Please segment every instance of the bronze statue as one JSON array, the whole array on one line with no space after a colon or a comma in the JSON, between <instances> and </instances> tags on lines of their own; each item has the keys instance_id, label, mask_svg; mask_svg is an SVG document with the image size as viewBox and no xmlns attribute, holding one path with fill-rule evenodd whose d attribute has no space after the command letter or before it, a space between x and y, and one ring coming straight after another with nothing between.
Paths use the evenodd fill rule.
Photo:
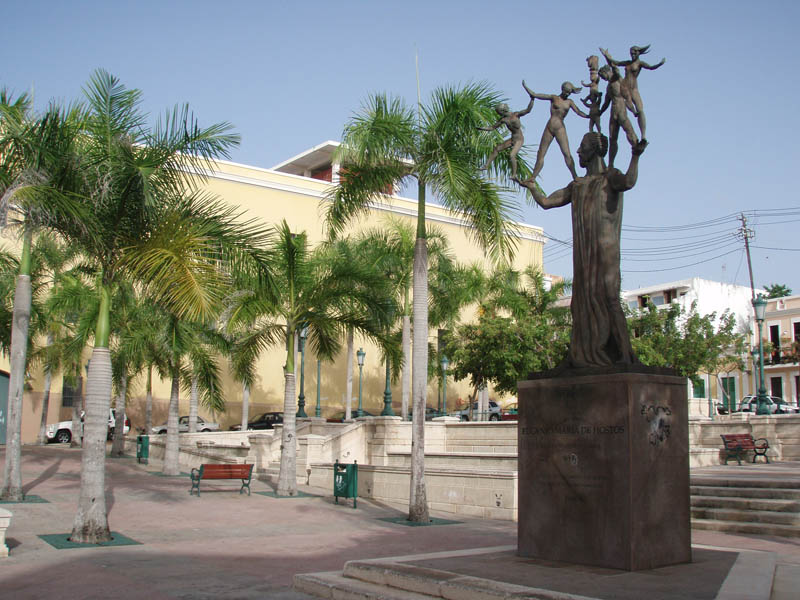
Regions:
<instances>
[{"instance_id":1,"label":"bronze statue","mask_svg":"<svg viewBox=\"0 0 800 600\"><path fill-rule=\"evenodd\" d=\"M526 181L533 182L543 167L545 154L554 138L556 139L564 157L566 164L574 179L577 178L574 161L570 152L567 134L564 124L564 120L570 109L587 120L590 116L582 112L568 96L574 93L578 93L583 88L578 88L569 82L564 82L561 87L561 95L536 94L528 88L523 80L522 85L532 99L545 100L551 102L550 113L550 118L542 135L538 149L536 162L531 177Z\"/></svg>"},{"instance_id":2,"label":"bronze statue","mask_svg":"<svg viewBox=\"0 0 800 600\"><path fill-rule=\"evenodd\" d=\"M642 140L646 140L646 121L641 97L638 88L638 77L642 69L654 70L665 64L665 58L662 58L660 62L654 65L650 65L640 59L640 56L648 52L650 45L641 47L633 45L630 49L631 60L618 61L612 58L606 49L599 48L611 66L621 66L625 67L625 76L623 82L623 93L633 104L638 114L638 122Z\"/></svg>"},{"instance_id":3,"label":"bronze statue","mask_svg":"<svg viewBox=\"0 0 800 600\"><path fill-rule=\"evenodd\" d=\"M509 159L512 167L512 179L516 180L517 176L517 155L524 143L524 137L520 117L529 114L533 106L534 100L531 96L528 106L524 109L520 111L511 111L507 104L501 103L495 106L495 110L501 118L495 124L490 127L479 127L478 130L488 131L492 131L505 124L511 135L510 138L497 145L493 150L482 169L487 170L499 153L507 148L511 147Z\"/></svg>"},{"instance_id":4,"label":"bronze statue","mask_svg":"<svg viewBox=\"0 0 800 600\"><path fill-rule=\"evenodd\" d=\"M547 209L571 204L573 232L573 293L571 303L571 311L573 322L569 354L558 369L638 364L631 346L624 314L620 304L620 237L623 207L623 192L632 189L637 181L639 157L648 143L643 140L634 145L628 171L624 174L617 169L606 167L603 159L608 149L608 137L596 132L590 132L584 136L578 150L579 164L587 169L586 175L575 179L564 188L545 196L531 179L522 183L540 206Z\"/></svg>"},{"instance_id":5,"label":"bronze statue","mask_svg":"<svg viewBox=\"0 0 800 600\"><path fill-rule=\"evenodd\" d=\"M632 125L628 119L626 109L632 110L636 114L635 110L632 104L624 98L620 73L616 66L609 64L602 67L599 71L600 77L608 82L605 100L599 114L603 114L611 103L611 112L609 122L610 149L609 158L609 167L613 168L618 148L618 136L620 127L624 130L628 140L632 147L639 142Z\"/></svg>"},{"instance_id":6,"label":"bronze statue","mask_svg":"<svg viewBox=\"0 0 800 600\"><path fill-rule=\"evenodd\" d=\"M590 83L581 82L583 86L589 86L589 93L586 98L582 98L581 101L589 110L589 131L593 131L596 126L597 133L602 133L600 119L602 113L600 109L602 101L602 93L598 88L599 79L598 74L598 56L592 55L586 59L590 74Z\"/></svg>"}]
</instances>

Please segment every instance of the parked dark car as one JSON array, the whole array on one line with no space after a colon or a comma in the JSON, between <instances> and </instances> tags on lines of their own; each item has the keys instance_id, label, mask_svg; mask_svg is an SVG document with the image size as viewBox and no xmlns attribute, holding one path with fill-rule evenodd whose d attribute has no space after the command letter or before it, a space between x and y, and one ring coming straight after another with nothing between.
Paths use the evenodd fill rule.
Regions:
<instances>
[{"instance_id":1,"label":"parked dark car","mask_svg":"<svg viewBox=\"0 0 800 600\"><path fill-rule=\"evenodd\" d=\"M425 420L430 421L434 418L442 415L438 412L436 408L428 406L426 406L425 415ZM413 419L413 410L409 410L409 420Z\"/></svg>"},{"instance_id":2,"label":"parked dark car","mask_svg":"<svg viewBox=\"0 0 800 600\"><path fill-rule=\"evenodd\" d=\"M339 423L344 422L345 415L345 411L340 411L327 418L327 422L334 423ZM351 409L351 416L354 420L357 416L357 409ZM363 409L363 416L375 416L375 415Z\"/></svg>"},{"instance_id":3,"label":"parked dark car","mask_svg":"<svg viewBox=\"0 0 800 600\"><path fill-rule=\"evenodd\" d=\"M264 430L273 429L274 425L283 423L283 412L267 412L252 418L248 422L247 430ZM241 431L241 424L237 424L230 427L229 430L234 431Z\"/></svg>"}]
</instances>

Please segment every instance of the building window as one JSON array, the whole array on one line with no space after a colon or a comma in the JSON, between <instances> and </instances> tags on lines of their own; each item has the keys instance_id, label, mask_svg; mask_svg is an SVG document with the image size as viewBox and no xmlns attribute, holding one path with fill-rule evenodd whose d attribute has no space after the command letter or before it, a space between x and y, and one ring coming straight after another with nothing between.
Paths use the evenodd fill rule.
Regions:
<instances>
[{"instance_id":1,"label":"building window","mask_svg":"<svg viewBox=\"0 0 800 600\"><path fill-rule=\"evenodd\" d=\"M661 306L665 304L666 300L664 294L654 294L649 297L651 303L656 306Z\"/></svg>"},{"instance_id":2,"label":"building window","mask_svg":"<svg viewBox=\"0 0 800 600\"><path fill-rule=\"evenodd\" d=\"M769 339L773 346L771 358L773 363L777 364L780 363L780 353L781 349L780 336L780 330L779 325L769 325Z\"/></svg>"},{"instance_id":3,"label":"building window","mask_svg":"<svg viewBox=\"0 0 800 600\"><path fill-rule=\"evenodd\" d=\"M705 385L705 381L702 379L696 382L692 381L692 398L705 398L706 396Z\"/></svg>"},{"instance_id":4,"label":"building window","mask_svg":"<svg viewBox=\"0 0 800 600\"><path fill-rule=\"evenodd\" d=\"M783 384L782 377L778 376L776 377L771 377L770 380L771 387L771 391L770 395L783 399Z\"/></svg>"}]
</instances>

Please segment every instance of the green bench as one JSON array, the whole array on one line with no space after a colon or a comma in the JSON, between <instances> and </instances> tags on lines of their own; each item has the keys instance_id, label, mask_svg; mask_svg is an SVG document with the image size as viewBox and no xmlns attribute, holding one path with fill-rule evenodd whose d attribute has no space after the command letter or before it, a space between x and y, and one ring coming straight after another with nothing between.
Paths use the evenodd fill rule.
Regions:
<instances>
[{"instance_id":1,"label":"green bench","mask_svg":"<svg viewBox=\"0 0 800 600\"><path fill-rule=\"evenodd\" d=\"M199 469L195 468L191 470L192 487L190 490L190 495L196 491L199 498L200 493L200 484L201 480L222 480L226 479L241 480L240 494L246 490L249 496L253 464L202 464Z\"/></svg>"},{"instance_id":2,"label":"green bench","mask_svg":"<svg viewBox=\"0 0 800 600\"><path fill-rule=\"evenodd\" d=\"M751 434L720 434L724 444L725 456L725 464L727 465L729 459L735 457L741 466L741 457L748 452L753 451L753 458L752 462L755 463L757 456L763 456L768 464L770 458L765 454L769 448L769 444L766 438L762 438L754 439Z\"/></svg>"}]
</instances>

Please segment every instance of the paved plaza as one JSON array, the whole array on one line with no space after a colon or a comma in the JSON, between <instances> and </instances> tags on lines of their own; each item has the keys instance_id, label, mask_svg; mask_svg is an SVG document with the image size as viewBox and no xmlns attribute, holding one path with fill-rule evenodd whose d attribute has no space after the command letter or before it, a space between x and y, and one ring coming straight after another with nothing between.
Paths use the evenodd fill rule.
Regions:
<instances>
[{"instance_id":1,"label":"paved plaza","mask_svg":"<svg viewBox=\"0 0 800 600\"><path fill-rule=\"evenodd\" d=\"M400 510L361 498L355 510L351 501L335 505L330 489L300 487L308 496L278 499L265 494L273 490L267 482L253 481L251 497L237 493L239 485L232 481L204 482L200 498L189 496L189 476L165 477L158 474L158 465L140 465L134 458L107 459L107 499L111 529L139 544L120 546L58 549L38 536L69 533L76 508L79 485L80 451L59 445L43 447L27 446L23 448L23 485L26 494L45 501L1 505L14 514L7 535L10 557L0 560L0 598L143 598L150 600L182 598L309 598L291 588L294 574L342 570L345 561L449 552L469 549L510 547L516 545L516 522L479 519L461 519L455 524L420 527L408 527L379 519L404 516ZM694 530L693 543L696 547L739 548L772 553L777 565L773 600L795 599L800 583L800 539L731 534ZM738 472L742 476L800 478L800 465L783 463L753 467L708 467L692 475ZM474 559L473 575L491 578L504 564ZM696 569L698 581L704 577L704 569ZM446 519L453 515L435 514Z\"/></svg>"}]
</instances>

